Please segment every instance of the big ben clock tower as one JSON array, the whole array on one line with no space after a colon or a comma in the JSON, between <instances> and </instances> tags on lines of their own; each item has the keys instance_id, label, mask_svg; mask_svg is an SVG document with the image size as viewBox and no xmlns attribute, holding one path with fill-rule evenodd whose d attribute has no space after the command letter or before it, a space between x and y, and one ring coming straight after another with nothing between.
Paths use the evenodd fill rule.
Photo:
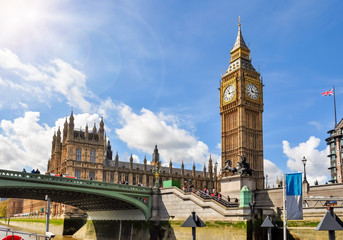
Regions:
<instances>
[{"instance_id":1,"label":"big ben clock tower","mask_svg":"<svg viewBox=\"0 0 343 240\"><path fill-rule=\"evenodd\" d=\"M259 74L252 65L250 55L250 50L247 46L243 38L241 30L241 25L239 20L238 29L238 34L233 48L230 53L231 57L230 64L226 72L222 76L222 80L220 86L220 103L221 125L222 167L227 159L232 161L232 167L236 167L238 161L240 161L240 156L245 156L253 172L252 177L256 183L256 189L263 189L264 184L263 163L263 125L262 121L263 105L263 85Z\"/></svg>"}]
</instances>

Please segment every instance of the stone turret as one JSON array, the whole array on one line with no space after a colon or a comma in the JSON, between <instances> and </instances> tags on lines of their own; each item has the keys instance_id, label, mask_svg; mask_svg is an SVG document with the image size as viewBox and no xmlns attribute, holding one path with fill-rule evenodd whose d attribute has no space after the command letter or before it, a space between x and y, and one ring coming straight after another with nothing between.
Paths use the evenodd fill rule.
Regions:
<instances>
[{"instance_id":1,"label":"stone turret","mask_svg":"<svg viewBox=\"0 0 343 240\"><path fill-rule=\"evenodd\" d=\"M217 178L217 162L214 166L214 178Z\"/></svg>"},{"instance_id":2,"label":"stone turret","mask_svg":"<svg viewBox=\"0 0 343 240\"><path fill-rule=\"evenodd\" d=\"M134 169L133 168L133 158L131 153L130 160L130 170Z\"/></svg>"},{"instance_id":3,"label":"stone turret","mask_svg":"<svg viewBox=\"0 0 343 240\"><path fill-rule=\"evenodd\" d=\"M210 154L210 156L208 166L208 170L209 178L212 182L213 179L213 166L212 162L213 164L212 159Z\"/></svg>"},{"instance_id":4,"label":"stone turret","mask_svg":"<svg viewBox=\"0 0 343 240\"><path fill-rule=\"evenodd\" d=\"M144 159L144 163L143 170L146 171L147 169L147 160L145 155Z\"/></svg>"},{"instance_id":5,"label":"stone turret","mask_svg":"<svg viewBox=\"0 0 343 240\"><path fill-rule=\"evenodd\" d=\"M68 125L67 118L66 118L64 123L63 132L63 143L64 145L67 140L68 130Z\"/></svg>"},{"instance_id":6,"label":"stone turret","mask_svg":"<svg viewBox=\"0 0 343 240\"><path fill-rule=\"evenodd\" d=\"M169 167L169 174L172 174L172 160L170 158Z\"/></svg>"},{"instance_id":7,"label":"stone turret","mask_svg":"<svg viewBox=\"0 0 343 240\"><path fill-rule=\"evenodd\" d=\"M196 173L196 169L195 162L193 162L192 172L192 176L195 177Z\"/></svg>"},{"instance_id":8,"label":"stone turret","mask_svg":"<svg viewBox=\"0 0 343 240\"><path fill-rule=\"evenodd\" d=\"M68 135L68 139L71 140L75 139L74 138L74 122L73 111L72 111L70 116L69 119Z\"/></svg>"},{"instance_id":9,"label":"stone turret","mask_svg":"<svg viewBox=\"0 0 343 240\"><path fill-rule=\"evenodd\" d=\"M181 174L183 177L184 173L184 164L182 160L181 169Z\"/></svg>"},{"instance_id":10,"label":"stone turret","mask_svg":"<svg viewBox=\"0 0 343 240\"><path fill-rule=\"evenodd\" d=\"M55 151L56 139L56 132L54 132L54 134L52 142L51 157L53 155Z\"/></svg>"},{"instance_id":11,"label":"stone turret","mask_svg":"<svg viewBox=\"0 0 343 240\"><path fill-rule=\"evenodd\" d=\"M89 132L88 128L88 124L86 124L85 131L85 139L88 140L89 138L89 133L88 130Z\"/></svg>"},{"instance_id":12,"label":"stone turret","mask_svg":"<svg viewBox=\"0 0 343 240\"><path fill-rule=\"evenodd\" d=\"M103 117L101 117L100 125L99 130L99 139L100 141L104 140L104 124Z\"/></svg>"},{"instance_id":13,"label":"stone turret","mask_svg":"<svg viewBox=\"0 0 343 240\"><path fill-rule=\"evenodd\" d=\"M110 160L111 162L112 158L112 152L111 147L109 139L108 142L106 152L106 160Z\"/></svg>"},{"instance_id":14,"label":"stone turret","mask_svg":"<svg viewBox=\"0 0 343 240\"><path fill-rule=\"evenodd\" d=\"M61 134L60 127L58 127L57 135L56 137L56 141L55 152L60 152L61 150Z\"/></svg>"},{"instance_id":15,"label":"stone turret","mask_svg":"<svg viewBox=\"0 0 343 240\"><path fill-rule=\"evenodd\" d=\"M93 137L95 136L93 135L97 133L96 123L94 123L93 130L92 129Z\"/></svg>"},{"instance_id":16,"label":"stone turret","mask_svg":"<svg viewBox=\"0 0 343 240\"><path fill-rule=\"evenodd\" d=\"M115 168L117 169L119 166L119 156L117 151L116 154L114 161L115 161Z\"/></svg>"},{"instance_id":17,"label":"stone turret","mask_svg":"<svg viewBox=\"0 0 343 240\"><path fill-rule=\"evenodd\" d=\"M203 177L206 178L206 167L204 163L203 170Z\"/></svg>"},{"instance_id":18,"label":"stone turret","mask_svg":"<svg viewBox=\"0 0 343 240\"><path fill-rule=\"evenodd\" d=\"M152 165L159 165L159 155L157 145L155 145L154 151L152 157Z\"/></svg>"}]
</instances>

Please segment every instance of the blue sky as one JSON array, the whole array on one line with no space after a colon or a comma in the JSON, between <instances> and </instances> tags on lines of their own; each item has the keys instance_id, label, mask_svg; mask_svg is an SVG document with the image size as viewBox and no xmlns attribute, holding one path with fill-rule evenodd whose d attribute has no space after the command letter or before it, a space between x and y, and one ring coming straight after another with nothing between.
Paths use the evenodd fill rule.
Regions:
<instances>
[{"instance_id":1,"label":"blue sky","mask_svg":"<svg viewBox=\"0 0 343 240\"><path fill-rule=\"evenodd\" d=\"M269 176L270 185L284 172L302 171L301 159L304 155L308 160L308 177L311 183L316 179L323 183L330 180L325 140L328 130L334 127L333 97L321 97L320 92L336 87L337 115L340 121L343 111L340 101L343 94L343 70L341 58L343 54L343 18L342 14L343 4L339 1L116 1L31 1L6 0L0 2L0 158L1 168L20 170L24 167L45 169L50 152L52 135L73 109L76 119L76 127L84 129L86 122L92 127L103 115L107 134L114 151L118 151L121 160L127 161L131 152L137 162L141 162L146 154L149 160L155 144L157 144L163 161L167 162L171 159L178 167L183 160L188 168L196 161L199 171L211 155L214 160L220 160L219 83L222 75L229 66L230 51L236 39L238 15L241 19L243 36L251 51L252 62L255 68L260 70L264 83L264 147L265 171Z\"/></svg>"}]
</instances>

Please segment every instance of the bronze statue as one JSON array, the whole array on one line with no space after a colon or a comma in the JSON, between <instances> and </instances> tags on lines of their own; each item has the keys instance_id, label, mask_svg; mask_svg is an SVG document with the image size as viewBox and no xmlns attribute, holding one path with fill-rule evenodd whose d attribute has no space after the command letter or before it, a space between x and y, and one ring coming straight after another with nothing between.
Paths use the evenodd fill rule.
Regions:
<instances>
[{"instance_id":1,"label":"bronze statue","mask_svg":"<svg viewBox=\"0 0 343 240\"><path fill-rule=\"evenodd\" d=\"M247 175L251 176L253 171L250 167L250 165L247 161L246 157L243 155L242 154L241 159L238 163L237 161L237 167L232 167L232 162L231 160L227 160L226 159L224 168L222 168L222 172L230 171L232 174L233 175L237 172L240 176Z\"/></svg>"},{"instance_id":2,"label":"bronze statue","mask_svg":"<svg viewBox=\"0 0 343 240\"><path fill-rule=\"evenodd\" d=\"M222 172L226 172L227 171L232 172L232 176L236 171L237 173L237 169L234 167L232 167L232 162L231 160L227 160L226 159L224 168L222 168Z\"/></svg>"}]
</instances>

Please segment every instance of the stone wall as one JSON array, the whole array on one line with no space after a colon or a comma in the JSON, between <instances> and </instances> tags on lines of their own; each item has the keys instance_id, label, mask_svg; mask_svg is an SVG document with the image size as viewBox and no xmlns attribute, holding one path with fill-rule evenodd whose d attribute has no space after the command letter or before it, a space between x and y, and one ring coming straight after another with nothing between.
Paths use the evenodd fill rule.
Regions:
<instances>
[{"instance_id":1,"label":"stone wall","mask_svg":"<svg viewBox=\"0 0 343 240\"><path fill-rule=\"evenodd\" d=\"M175 187L169 188L161 189L161 196L158 204L160 217L164 220L186 220L194 210L200 218L206 221L216 220L221 221L239 221L251 219L251 213L250 208L242 208L232 207L228 208L220 204L213 200L209 199L204 200L195 194L186 193ZM305 185L304 188L303 199L306 205L304 205L304 220L314 220L318 221L323 217L327 210L325 203L328 200L336 201L337 205L334 210L337 215L343 218L343 184L325 184L327 185L309 186L307 191ZM256 191L254 193L256 204L256 208L260 214L265 215L269 214L278 216L282 216L283 200L283 188L275 188Z\"/></svg>"},{"instance_id":2,"label":"stone wall","mask_svg":"<svg viewBox=\"0 0 343 240\"><path fill-rule=\"evenodd\" d=\"M205 200L192 193L186 193L175 187L169 188L161 189L161 197L159 203L159 212L161 219L166 220L186 220L191 214L194 211L202 220L207 221L215 220L222 221L241 221L245 220L250 219L250 208L243 208L233 207L227 208L218 203L213 200L209 199Z\"/></svg>"},{"instance_id":3,"label":"stone wall","mask_svg":"<svg viewBox=\"0 0 343 240\"><path fill-rule=\"evenodd\" d=\"M327 207L324 205L327 200L337 201L337 206L335 206L335 212L339 217L343 216L343 184L324 184L326 185L308 186L303 186L303 199L306 204L303 209L304 213L304 219L309 220L320 220L327 211ZM256 208L265 210L264 211L272 209L275 215L280 215L283 207L283 188L275 188L273 189L268 189L257 191L255 193ZM306 187L308 190L307 192Z\"/></svg>"}]
</instances>

